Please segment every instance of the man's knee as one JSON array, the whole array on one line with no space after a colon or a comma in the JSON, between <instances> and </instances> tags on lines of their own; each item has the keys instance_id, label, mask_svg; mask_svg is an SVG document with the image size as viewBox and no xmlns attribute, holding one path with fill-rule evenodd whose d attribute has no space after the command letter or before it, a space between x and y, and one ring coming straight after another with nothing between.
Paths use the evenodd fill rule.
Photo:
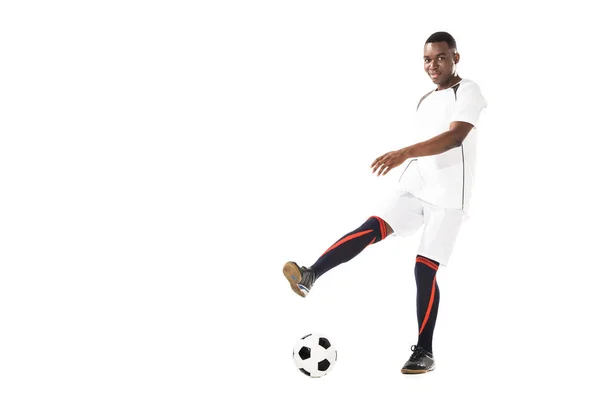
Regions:
<instances>
[{"instance_id":1,"label":"man's knee","mask_svg":"<svg viewBox=\"0 0 600 400\"><path fill-rule=\"evenodd\" d=\"M382 240L393 232L393 231L389 224L380 217L376 216L370 216L367 220L359 229L371 229L377 232L376 241Z\"/></svg>"},{"instance_id":2,"label":"man's knee","mask_svg":"<svg viewBox=\"0 0 600 400\"><path fill-rule=\"evenodd\" d=\"M394 232L391 226L385 221L384 221L387 234L388 235L392 234Z\"/></svg>"}]
</instances>

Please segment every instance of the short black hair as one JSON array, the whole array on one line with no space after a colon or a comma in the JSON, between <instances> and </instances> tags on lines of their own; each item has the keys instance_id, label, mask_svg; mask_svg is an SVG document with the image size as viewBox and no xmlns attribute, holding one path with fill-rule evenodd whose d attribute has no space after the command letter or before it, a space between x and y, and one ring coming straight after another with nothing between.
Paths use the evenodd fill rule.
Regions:
<instances>
[{"instance_id":1,"label":"short black hair","mask_svg":"<svg viewBox=\"0 0 600 400\"><path fill-rule=\"evenodd\" d=\"M449 48L449 49L453 49L456 50L457 48L456 42L453 36L447 32L441 31L440 32L436 32L431 35L426 41L425 44L429 43L438 42L446 42Z\"/></svg>"}]
</instances>

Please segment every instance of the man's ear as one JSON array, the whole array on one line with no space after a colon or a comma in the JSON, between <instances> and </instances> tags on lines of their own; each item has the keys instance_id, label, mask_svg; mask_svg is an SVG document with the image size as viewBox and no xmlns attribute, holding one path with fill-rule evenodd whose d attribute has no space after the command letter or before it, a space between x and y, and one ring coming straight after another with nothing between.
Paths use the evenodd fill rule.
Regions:
<instances>
[{"instance_id":1,"label":"man's ear","mask_svg":"<svg viewBox=\"0 0 600 400\"><path fill-rule=\"evenodd\" d=\"M459 62L460 58L460 54L459 53L455 53L454 56L454 62L455 64Z\"/></svg>"}]
</instances>

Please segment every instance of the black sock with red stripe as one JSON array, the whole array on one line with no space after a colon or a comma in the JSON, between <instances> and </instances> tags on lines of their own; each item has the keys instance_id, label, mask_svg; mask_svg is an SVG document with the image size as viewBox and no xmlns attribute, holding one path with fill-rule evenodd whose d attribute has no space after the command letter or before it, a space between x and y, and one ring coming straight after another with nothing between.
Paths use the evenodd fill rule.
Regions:
<instances>
[{"instance_id":1,"label":"black sock with red stripe","mask_svg":"<svg viewBox=\"0 0 600 400\"><path fill-rule=\"evenodd\" d=\"M439 290L436 280L436 275L439 263L428 258L418 255L416 259L415 272L415 276L417 287L417 312L419 327L418 346L433 354L432 347L432 342L434 329L438 311L440 297Z\"/></svg>"},{"instance_id":2,"label":"black sock with red stripe","mask_svg":"<svg viewBox=\"0 0 600 400\"><path fill-rule=\"evenodd\" d=\"M385 223L380 217L372 216L358 228L342 237L327 250L320 257L311 268L314 271L316 278L338 265L349 261L371 244L383 240L387 235Z\"/></svg>"}]
</instances>

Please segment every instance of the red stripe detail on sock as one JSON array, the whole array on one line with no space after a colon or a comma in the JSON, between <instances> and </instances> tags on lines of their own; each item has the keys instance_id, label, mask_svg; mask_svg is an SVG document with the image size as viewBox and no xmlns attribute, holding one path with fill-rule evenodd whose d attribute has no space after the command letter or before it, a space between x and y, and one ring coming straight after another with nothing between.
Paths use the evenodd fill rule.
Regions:
<instances>
[{"instance_id":1,"label":"red stripe detail on sock","mask_svg":"<svg viewBox=\"0 0 600 400\"><path fill-rule=\"evenodd\" d=\"M339 246L346 242L347 242L353 239L367 234L373 232L372 230L366 230L368 231L364 231L356 233L352 235L350 235L341 239L333 245L322 254L322 256Z\"/></svg>"},{"instance_id":2,"label":"red stripe detail on sock","mask_svg":"<svg viewBox=\"0 0 600 400\"><path fill-rule=\"evenodd\" d=\"M438 270L438 266L436 265L431 261L422 257L418 257L416 258L416 262L418 262L424 264L429 267L435 270L436 271Z\"/></svg>"},{"instance_id":3,"label":"red stripe detail on sock","mask_svg":"<svg viewBox=\"0 0 600 400\"><path fill-rule=\"evenodd\" d=\"M427 310L422 325L420 329L419 334L420 335L428 321L431 310L433 304L435 293L436 282L436 278L435 275L433 281L432 285L431 294Z\"/></svg>"},{"instance_id":4,"label":"red stripe detail on sock","mask_svg":"<svg viewBox=\"0 0 600 400\"><path fill-rule=\"evenodd\" d=\"M385 222L382 218L375 216L370 217L378 220L380 227L381 236L381 240L385 239L387 236L387 230Z\"/></svg>"}]
</instances>

